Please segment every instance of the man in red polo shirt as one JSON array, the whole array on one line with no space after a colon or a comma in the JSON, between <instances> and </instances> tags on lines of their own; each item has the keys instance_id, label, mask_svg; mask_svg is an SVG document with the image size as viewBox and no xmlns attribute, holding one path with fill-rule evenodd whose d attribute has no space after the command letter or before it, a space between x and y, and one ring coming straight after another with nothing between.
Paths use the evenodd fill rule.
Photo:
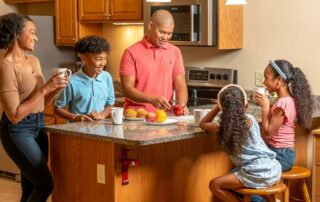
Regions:
<instances>
[{"instance_id":1,"label":"man in red polo shirt","mask_svg":"<svg viewBox=\"0 0 320 202\"><path fill-rule=\"evenodd\" d=\"M180 50L175 46L167 42L171 39L174 28L174 21L172 15L167 10L158 10L154 12L148 25L148 34L144 36L142 40L134 44L125 50L120 63L120 72L121 84L123 92L126 97L124 107L139 108L144 108L150 111L155 111L156 108L167 109L171 108L170 102L173 98L173 93L175 90L176 99L176 103L185 106L187 102L187 88L185 78L185 71L182 56Z\"/></svg>"}]
</instances>

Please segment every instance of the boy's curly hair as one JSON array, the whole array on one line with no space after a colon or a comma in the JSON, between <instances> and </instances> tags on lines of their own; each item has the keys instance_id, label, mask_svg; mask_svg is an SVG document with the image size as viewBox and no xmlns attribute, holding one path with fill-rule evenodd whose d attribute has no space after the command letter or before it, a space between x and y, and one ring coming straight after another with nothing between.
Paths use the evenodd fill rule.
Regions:
<instances>
[{"instance_id":1,"label":"boy's curly hair","mask_svg":"<svg viewBox=\"0 0 320 202\"><path fill-rule=\"evenodd\" d=\"M245 98L242 92L239 88L234 86L231 86L226 89L220 93L219 100L220 104L222 108L222 112L220 118L220 128L218 137L218 141L224 150L229 154L235 155L241 152L241 147L247 140L249 136L249 128L247 125L247 118L245 114Z\"/></svg>"},{"instance_id":2,"label":"boy's curly hair","mask_svg":"<svg viewBox=\"0 0 320 202\"><path fill-rule=\"evenodd\" d=\"M278 65L281 70L287 77L284 81L286 82L291 93L294 98L297 112L297 122L303 127L308 130L311 128L312 120L312 115L314 104L313 96L311 90L311 88L307 80L305 75L300 68L294 67L289 61L283 60L275 60L274 62ZM281 76L275 71L272 67L273 73L274 71L275 76Z\"/></svg>"},{"instance_id":3,"label":"boy's curly hair","mask_svg":"<svg viewBox=\"0 0 320 202\"><path fill-rule=\"evenodd\" d=\"M105 52L109 53L111 50L110 44L109 44L105 38L94 35L90 35L82 38L77 41L75 45L74 50L79 53L98 53Z\"/></svg>"},{"instance_id":4,"label":"boy's curly hair","mask_svg":"<svg viewBox=\"0 0 320 202\"><path fill-rule=\"evenodd\" d=\"M5 49L9 48L12 44L15 38L19 36L25 26L26 21L32 21L32 20L29 16L20 14L13 13L9 13L4 15L0 16L0 49Z\"/></svg>"}]
</instances>

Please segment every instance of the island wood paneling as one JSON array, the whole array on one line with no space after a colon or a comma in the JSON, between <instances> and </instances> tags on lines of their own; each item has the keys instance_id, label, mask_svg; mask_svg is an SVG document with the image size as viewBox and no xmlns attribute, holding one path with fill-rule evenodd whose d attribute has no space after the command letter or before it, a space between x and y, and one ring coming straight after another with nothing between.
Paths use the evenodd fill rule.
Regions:
<instances>
[{"instance_id":1,"label":"island wood paneling","mask_svg":"<svg viewBox=\"0 0 320 202\"><path fill-rule=\"evenodd\" d=\"M79 135L75 136L56 134L52 134L51 139L51 152L52 170L55 186L52 199L53 202L67 202L71 201L82 202L92 201L113 202L125 202L129 201L138 202L161 202L165 201L204 202L218 201L212 199L213 195L208 188L209 181L213 178L228 173L232 167L231 163L226 153L222 151L218 145L214 135L203 136L182 140L150 145L140 146L129 146L110 142L99 139L83 137ZM297 165L303 166L307 166L307 142L308 136L306 132L300 128L297 128L296 142L297 160ZM129 149L129 158L138 159L140 164L135 167L130 167L128 175L129 179L129 184L124 186L121 183L121 164L120 162L122 149ZM106 184L101 184L97 183L97 163L105 165ZM295 196L300 197L300 191L295 183L290 188L290 192ZM158 135L162 135L166 133L166 129L160 127L156 130Z\"/></svg>"},{"instance_id":2,"label":"island wood paneling","mask_svg":"<svg viewBox=\"0 0 320 202\"><path fill-rule=\"evenodd\" d=\"M52 170L55 186L52 198L52 202L71 202L69 201L82 202L94 201L101 202L113 202L111 201L124 202L130 201L137 202L152 202L174 201L195 202L197 201L208 202L212 201L212 195L208 188L209 181L214 177L227 173L231 168L231 164L228 157L217 145L213 136L209 136L153 145L132 147L128 147L97 140L65 135L53 134L51 139L52 157ZM129 168L129 184L124 186L121 183L121 163L120 165L121 151L124 148L131 149L129 152L129 158L137 158L140 162L139 166ZM97 184L97 163L106 165L106 184Z\"/></svg>"},{"instance_id":3,"label":"island wood paneling","mask_svg":"<svg viewBox=\"0 0 320 202\"><path fill-rule=\"evenodd\" d=\"M92 201L101 202L109 202L114 201L114 163L113 144L103 141L97 141L90 139L71 136L60 135L52 134L51 142L51 150L52 174L54 181L54 190L52 196L52 201L59 202L88 202ZM105 175L106 183L104 184L97 183L97 164L105 164Z\"/></svg>"},{"instance_id":4,"label":"island wood paneling","mask_svg":"<svg viewBox=\"0 0 320 202\"><path fill-rule=\"evenodd\" d=\"M133 201L140 202L173 201L196 202L196 201L207 202L212 201L212 194L208 188L209 183L212 178L225 174L231 169L231 164L227 155L220 148L217 144L216 140L212 137L202 137L186 140L160 144L130 148L130 157L139 159L140 165L129 170L129 185L123 186L116 182L121 182L120 167L120 163L116 160L116 174L115 187L116 193L115 197L116 201ZM122 146L117 144L115 152L115 156L119 156Z\"/></svg>"}]
</instances>

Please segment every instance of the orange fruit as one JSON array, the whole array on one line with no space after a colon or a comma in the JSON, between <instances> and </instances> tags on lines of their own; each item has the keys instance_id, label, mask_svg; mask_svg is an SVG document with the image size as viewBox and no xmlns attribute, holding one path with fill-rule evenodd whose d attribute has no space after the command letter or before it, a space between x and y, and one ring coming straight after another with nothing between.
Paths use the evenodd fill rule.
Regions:
<instances>
[{"instance_id":1,"label":"orange fruit","mask_svg":"<svg viewBox=\"0 0 320 202\"><path fill-rule=\"evenodd\" d=\"M156 112L156 122L160 123L165 121L167 118L167 113L163 110L156 110L155 114Z\"/></svg>"}]
</instances>

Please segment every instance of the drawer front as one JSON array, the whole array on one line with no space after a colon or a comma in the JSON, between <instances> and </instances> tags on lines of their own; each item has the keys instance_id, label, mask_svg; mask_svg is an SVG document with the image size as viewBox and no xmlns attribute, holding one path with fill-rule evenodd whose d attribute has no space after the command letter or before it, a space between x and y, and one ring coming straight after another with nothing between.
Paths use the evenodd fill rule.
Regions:
<instances>
[{"instance_id":1,"label":"drawer front","mask_svg":"<svg viewBox=\"0 0 320 202\"><path fill-rule=\"evenodd\" d=\"M320 166L315 166L315 170L313 178L314 186L314 193L315 191L314 195L320 197Z\"/></svg>"},{"instance_id":2,"label":"drawer front","mask_svg":"<svg viewBox=\"0 0 320 202\"><path fill-rule=\"evenodd\" d=\"M319 137L315 137L314 140L314 155L315 165L319 165L320 167L320 139Z\"/></svg>"}]
</instances>

